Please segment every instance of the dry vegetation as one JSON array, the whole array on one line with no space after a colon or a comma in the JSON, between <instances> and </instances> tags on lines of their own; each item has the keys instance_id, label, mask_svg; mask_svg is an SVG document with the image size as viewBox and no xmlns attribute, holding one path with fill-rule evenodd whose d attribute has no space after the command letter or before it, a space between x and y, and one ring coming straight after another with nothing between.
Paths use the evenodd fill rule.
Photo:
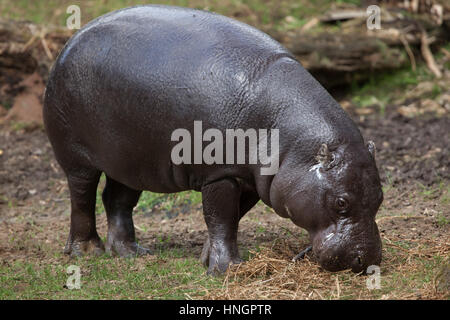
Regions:
<instances>
[{"instance_id":1,"label":"dry vegetation","mask_svg":"<svg viewBox=\"0 0 450 320\"><path fill-rule=\"evenodd\" d=\"M394 243L400 239L393 239L389 242L385 241L385 247L382 267L380 289L369 290L366 285L368 280L372 284L371 277L354 274L350 271L334 273L323 272L317 264L308 258L294 263L289 260L299 251L293 250L288 241L282 241L271 247L266 247L259 252L252 252L252 257L248 262L234 267L228 271L221 288L208 293L205 298L216 299L347 299L444 299L448 298L449 282L449 271L443 268L439 273L431 275L432 281L421 283L417 286L409 286L406 282L420 272L425 265L448 264L448 256L450 251L450 244L435 240L420 241L420 247L413 249L407 249ZM447 257L445 260L440 259L436 262L436 257Z\"/></svg>"}]
</instances>

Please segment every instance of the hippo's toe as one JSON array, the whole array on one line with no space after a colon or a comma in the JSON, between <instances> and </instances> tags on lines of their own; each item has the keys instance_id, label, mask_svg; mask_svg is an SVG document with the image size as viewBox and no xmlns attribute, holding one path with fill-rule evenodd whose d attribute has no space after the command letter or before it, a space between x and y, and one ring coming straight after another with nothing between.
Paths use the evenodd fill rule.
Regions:
<instances>
[{"instance_id":1,"label":"hippo's toe","mask_svg":"<svg viewBox=\"0 0 450 320\"><path fill-rule=\"evenodd\" d=\"M112 255L117 255L124 258L140 256L150 254L152 254L151 250L147 248L141 246L135 242L129 242L113 240L109 237L106 244L106 253Z\"/></svg>"},{"instance_id":2,"label":"hippo's toe","mask_svg":"<svg viewBox=\"0 0 450 320\"><path fill-rule=\"evenodd\" d=\"M94 255L99 255L104 254L105 250L104 244L98 236L88 240L77 240L70 237L64 249L64 253L69 255L73 257L78 257L80 256L93 254Z\"/></svg>"},{"instance_id":3,"label":"hippo's toe","mask_svg":"<svg viewBox=\"0 0 450 320\"><path fill-rule=\"evenodd\" d=\"M211 246L209 237L207 237L204 244L200 259L203 265L208 268L207 275L216 275L220 274L225 273L227 269L230 264L241 264L244 260L240 258L238 252L237 247L230 250L225 245L218 243L212 246Z\"/></svg>"}]
</instances>

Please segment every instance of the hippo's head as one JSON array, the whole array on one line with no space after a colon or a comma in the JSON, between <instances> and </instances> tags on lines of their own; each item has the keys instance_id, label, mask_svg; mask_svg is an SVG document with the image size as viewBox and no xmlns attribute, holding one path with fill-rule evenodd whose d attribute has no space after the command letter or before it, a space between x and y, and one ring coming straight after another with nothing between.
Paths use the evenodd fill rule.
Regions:
<instances>
[{"instance_id":1,"label":"hippo's head","mask_svg":"<svg viewBox=\"0 0 450 320\"><path fill-rule=\"evenodd\" d=\"M378 172L375 162L375 145L370 141L366 146L348 144L338 146L334 148L322 144L317 152L316 163L302 171L307 173L299 177L291 177L287 188L284 187L282 199L283 208L278 208L282 216L287 216L297 225L309 231L314 254L318 259L321 266L328 271L337 271L351 268L355 272L365 271L369 265L379 265L381 261L381 241L375 220L375 216L383 199L383 195Z\"/></svg>"}]
</instances>

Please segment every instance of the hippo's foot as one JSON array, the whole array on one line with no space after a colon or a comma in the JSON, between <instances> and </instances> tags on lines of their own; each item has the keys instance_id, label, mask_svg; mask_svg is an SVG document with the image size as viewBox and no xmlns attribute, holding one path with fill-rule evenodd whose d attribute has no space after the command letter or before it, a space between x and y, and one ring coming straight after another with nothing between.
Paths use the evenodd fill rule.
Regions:
<instances>
[{"instance_id":1,"label":"hippo's foot","mask_svg":"<svg viewBox=\"0 0 450 320\"><path fill-rule=\"evenodd\" d=\"M225 273L227 269L230 264L239 264L243 262L243 261L239 256L237 245L227 246L221 241L217 241L211 246L210 242L209 236L205 241L201 255L200 259L203 265L208 268L207 275L215 275ZM228 249L230 246L232 249Z\"/></svg>"},{"instance_id":2,"label":"hippo's foot","mask_svg":"<svg viewBox=\"0 0 450 320\"><path fill-rule=\"evenodd\" d=\"M101 255L105 252L105 248L103 243L97 235L91 239L87 240L81 240L73 239L70 235L68 240L64 249L64 253L69 255L73 257L78 257L80 256L93 254L94 255Z\"/></svg>"},{"instance_id":3,"label":"hippo's foot","mask_svg":"<svg viewBox=\"0 0 450 320\"><path fill-rule=\"evenodd\" d=\"M112 255L116 255L127 258L131 257L142 256L148 254L152 254L151 250L141 246L133 241L124 241L116 239L109 235L106 244L106 253Z\"/></svg>"}]
</instances>

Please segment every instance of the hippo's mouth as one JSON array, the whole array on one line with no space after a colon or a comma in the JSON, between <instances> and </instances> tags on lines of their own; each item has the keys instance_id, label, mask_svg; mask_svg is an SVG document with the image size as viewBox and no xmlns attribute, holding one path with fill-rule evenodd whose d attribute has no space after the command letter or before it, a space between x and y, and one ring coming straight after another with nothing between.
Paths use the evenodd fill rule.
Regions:
<instances>
[{"instance_id":1,"label":"hippo's mouth","mask_svg":"<svg viewBox=\"0 0 450 320\"><path fill-rule=\"evenodd\" d=\"M363 273L366 271L366 267L359 256L355 256L352 260L351 258L352 263L348 264L342 263L338 256L323 258L319 258L319 263L322 268L330 272L335 272L350 269L355 273ZM307 247L294 257L292 259L293 262L304 259L308 253L313 251L312 245ZM315 256L319 257L321 256L314 253Z\"/></svg>"}]
</instances>

